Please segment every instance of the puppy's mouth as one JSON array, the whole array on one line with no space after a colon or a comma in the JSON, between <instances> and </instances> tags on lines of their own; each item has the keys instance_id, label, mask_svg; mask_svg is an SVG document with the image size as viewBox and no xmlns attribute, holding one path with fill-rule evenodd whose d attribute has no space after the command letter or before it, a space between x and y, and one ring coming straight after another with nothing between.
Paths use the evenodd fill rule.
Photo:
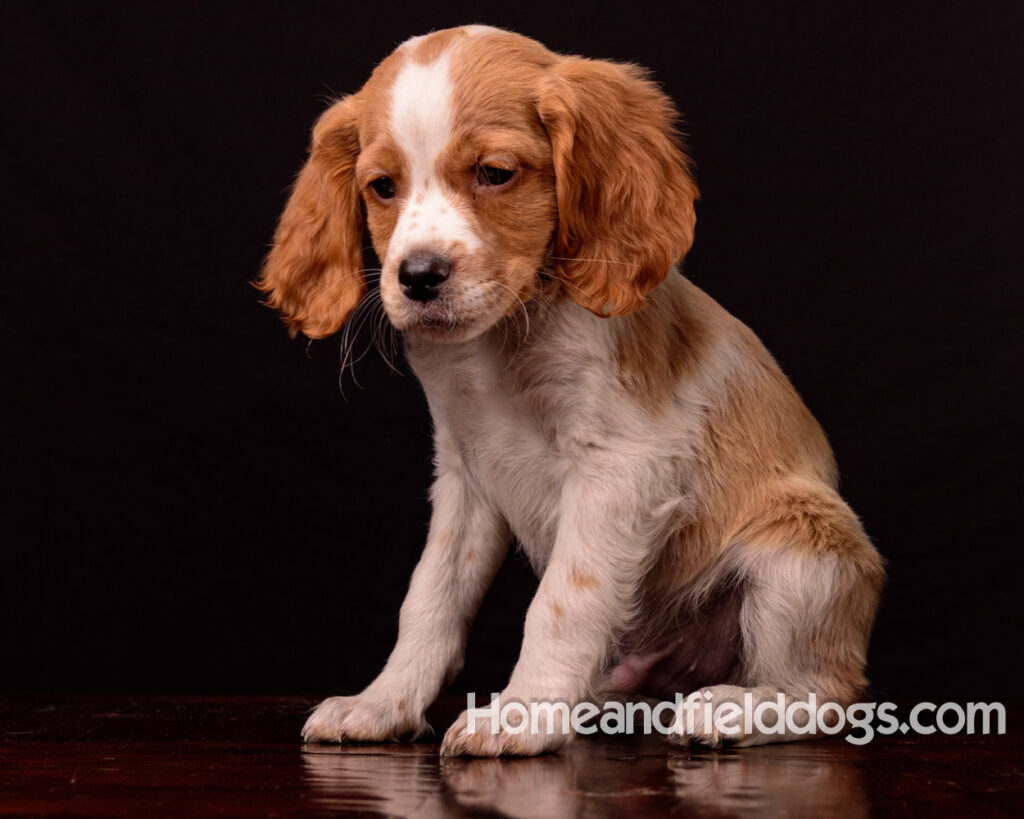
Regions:
<instances>
[{"instance_id":1,"label":"puppy's mouth","mask_svg":"<svg viewBox=\"0 0 1024 819\"><path fill-rule=\"evenodd\" d=\"M473 323L465 314L447 299L442 296L427 302L405 301L399 315L390 316L392 322L398 330L426 335L436 339L448 336L462 336Z\"/></svg>"}]
</instances>

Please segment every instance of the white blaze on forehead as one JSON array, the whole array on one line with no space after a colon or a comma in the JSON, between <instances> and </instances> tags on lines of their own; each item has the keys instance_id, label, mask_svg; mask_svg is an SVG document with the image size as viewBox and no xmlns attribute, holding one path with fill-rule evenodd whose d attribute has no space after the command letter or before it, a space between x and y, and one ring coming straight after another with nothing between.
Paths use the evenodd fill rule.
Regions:
<instances>
[{"instance_id":1,"label":"white blaze on forehead","mask_svg":"<svg viewBox=\"0 0 1024 819\"><path fill-rule=\"evenodd\" d=\"M447 190L438 174L438 160L448 145L452 134L451 85L449 77L449 56L446 52L433 62L425 64L409 60L400 71L393 86L390 123L393 136L405 157L408 194L389 246L389 255L415 248L442 252L454 242L461 242L470 250L481 244L461 212L454 192Z\"/></svg>"},{"instance_id":2,"label":"white blaze on forehead","mask_svg":"<svg viewBox=\"0 0 1024 819\"><path fill-rule=\"evenodd\" d=\"M409 163L407 170L412 176L413 185L420 186L431 175L437 158L446 146L451 136L450 83L448 75L449 56L445 54L432 63L424 64L408 61L397 77L393 90L391 120L392 130Z\"/></svg>"}]
</instances>

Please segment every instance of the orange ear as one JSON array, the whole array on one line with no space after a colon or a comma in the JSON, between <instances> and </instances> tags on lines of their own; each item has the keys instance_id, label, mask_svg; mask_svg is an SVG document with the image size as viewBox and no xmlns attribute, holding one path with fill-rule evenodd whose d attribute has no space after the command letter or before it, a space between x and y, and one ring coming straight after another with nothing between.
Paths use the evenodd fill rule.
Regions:
<instances>
[{"instance_id":1,"label":"orange ear","mask_svg":"<svg viewBox=\"0 0 1024 819\"><path fill-rule=\"evenodd\" d=\"M699 194L675 128L679 116L670 100L637 66L568 57L555 65L544 79L539 97L539 112L552 144L559 222L554 251L561 278L569 283L568 295L595 313L604 316L625 314L644 305L644 297L688 251L692 243L695 220L694 203Z\"/></svg>"},{"instance_id":2,"label":"orange ear","mask_svg":"<svg viewBox=\"0 0 1024 819\"><path fill-rule=\"evenodd\" d=\"M268 295L267 304L280 310L292 336L301 331L310 338L321 338L332 334L342 326L365 292L366 287L362 272L362 250L363 214L354 174L359 151L357 124L357 97L348 97L336 103L320 117L313 130L308 160L298 177L276 230L273 247L266 260L256 286Z\"/></svg>"}]
</instances>

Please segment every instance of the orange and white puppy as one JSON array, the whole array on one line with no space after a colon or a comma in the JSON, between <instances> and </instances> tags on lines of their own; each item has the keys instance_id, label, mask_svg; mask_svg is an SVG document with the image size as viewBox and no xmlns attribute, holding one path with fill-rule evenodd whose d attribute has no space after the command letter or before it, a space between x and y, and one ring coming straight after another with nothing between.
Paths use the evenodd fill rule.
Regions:
<instances>
[{"instance_id":1,"label":"orange and white puppy","mask_svg":"<svg viewBox=\"0 0 1024 819\"><path fill-rule=\"evenodd\" d=\"M308 741L384 741L423 732L425 710L462 665L467 629L514 535L542 578L526 619L521 653L501 700L577 702L615 690L658 696L705 691L714 706L752 690L754 703L773 699L855 702L865 689L865 654L883 577L882 561L836 489L837 473L825 435L755 334L676 271L693 238L697 190L675 129L677 114L669 99L635 66L558 55L524 36L471 25L411 39L383 61L360 91L337 102L317 121L308 158L282 217L259 284L293 331L320 338L340 329L366 292L361 249L365 225L382 262L379 294L427 396L435 430L436 470L429 537L402 607L398 642L378 678L357 696L329 698L310 716L303 733ZM467 732L465 713L443 738L444 754L527 755L553 750L567 740L560 732ZM679 728L675 741L718 745L724 737L700 718ZM746 745L796 737L755 730L731 738Z\"/></svg>"}]
</instances>

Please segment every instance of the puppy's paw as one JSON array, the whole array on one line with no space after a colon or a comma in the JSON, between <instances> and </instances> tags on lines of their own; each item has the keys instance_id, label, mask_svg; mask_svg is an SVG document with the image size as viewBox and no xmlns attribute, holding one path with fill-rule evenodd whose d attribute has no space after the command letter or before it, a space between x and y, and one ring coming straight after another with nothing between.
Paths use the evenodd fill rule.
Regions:
<instances>
[{"instance_id":1,"label":"puppy's paw","mask_svg":"<svg viewBox=\"0 0 1024 819\"><path fill-rule=\"evenodd\" d=\"M475 757L532 756L555 752L571 739L572 734L546 730L544 725L538 725L538 730L534 732L528 722L520 732L508 731L501 725L492 726L490 718L477 716L474 721L473 730L469 730L469 711L464 711L446 732L440 751L442 757L471 756Z\"/></svg>"},{"instance_id":2,"label":"puppy's paw","mask_svg":"<svg viewBox=\"0 0 1024 819\"><path fill-rule=\"evenodd\" d=\"M727 744L720 730L712 724L706 724L702 718L698 717L692 727L688 728L672 727L667 736L668 742L683 747L702 747L710 749L722 748Z\"/></svg>"},{"instance_id":3,"label":"puppy's paw","mask_svg":"<svg viewBox=\"0 0 1024 819\"><path fill-rule=\"evenodd\" d=\"M413 739L430 730L422 714L409 712L407 704L401 700L386 700L363 694L350 697L331 697L320 703L307 720L301 733L305 742L331 742L335 743L396 741L402 739Z\"/></svg>"},{"instance_id":4,"label":"puppy's paw","mask_svg":"<svg viewBox=\"0 0 1024 819\"><path fill-rule=\"evenodd\" d=\"M721 719L721 706L726 703L742 704L743 689L735 686L719 685L702 690L691 699L691 707L685 700L667 736L669 742L684 747L698 746L712 749L741 744L744 737L742 730L743 721L741 716L731 719Z\"/></svg>"}]
</instances>

